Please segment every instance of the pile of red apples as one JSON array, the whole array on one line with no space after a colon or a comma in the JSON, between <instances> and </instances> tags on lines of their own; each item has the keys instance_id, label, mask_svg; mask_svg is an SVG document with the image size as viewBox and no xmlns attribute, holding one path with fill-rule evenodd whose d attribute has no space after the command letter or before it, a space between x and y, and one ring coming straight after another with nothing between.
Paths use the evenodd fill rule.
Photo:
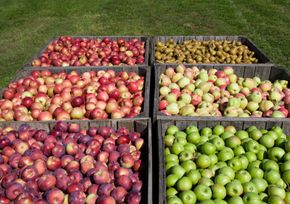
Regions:
<instances>
[{"instance_id":1,"label":"pile of red apples","mask_svg":"<svg viewBox=\"0 0 290 204\"><path fill-rule=\"evenodd\" d=\"M21 125L18 130L8 127L0 129L0 146L1 150L0 157L0 204L12 203L20 204L24 203L45 204L80 203L95 204L93 203L106 204L124 203L136 204L141 202L141 194L142 182L139 175L139 170L141 163L141 148L144 141L140 134L136 132L130 132L125 128L121 128L116 131L109 127L92 127L86 130L80 128L79 124L68 124L64 122L57 122L53 129L48 133L44 130L31 128L29 125Z\"/></svg>"},{"instance_id":2,"label":"pile of red apples","mask_svg":"<svg viewBox=\"0 0 290 204\"><path fill-rule=\"evenodd\" d=\"M144 99L142 95L144 84L144 77L134 72L116 72L112 70L106 70L90 71L79 74L77 71L53 73L47 70L41 71L33 71L30 76L22 78L15 82L11 82L4 91L0 103L0 121L29 121L36 120L40 121L55 120L87 119L130 118L137 116L141 112Z\"/></svg>"},{"instance_id":3,"label":"pile of red apples","mask_svg":"<svg viewBox=\"0 0 290 204\"><path fill-rule=\"evenodd\" d=\"M143 64L145 60L145 42L144 42L137 38L133 38L129 40L127 40L121 37L116 40L113 40L107 37L102 39L86 38L74 38L70 36L62 36L57 39L52 41L43 52L38 59L34 59L31 65L33 66L40 67L38 66L44 67L55 66L59 67L72 66L106 66L131 65Z\"/></svg>"},{"instance_id":4,"label":"pile of red apples","mask_svg":"<svg viewBox=\"0 0 290 204\"><path fill-rule=\"evenodd\" d=\"M160 86L159 93L159 110L163 113L167 115L198 116L215 116L238 117L264 117L283 118L290 117L290 90L287 86L289 81L283 80L277 80L273 82L267 80L263 80L256 76L252 78L248 77L240 77L236 75L232 67L225 67L220 70L213 68L207 70L203 69L198 69L196 66L187 68L183 65L179 65L175 68L169 67L160 75L159 86Z\"/></svg>"}]
</instances>

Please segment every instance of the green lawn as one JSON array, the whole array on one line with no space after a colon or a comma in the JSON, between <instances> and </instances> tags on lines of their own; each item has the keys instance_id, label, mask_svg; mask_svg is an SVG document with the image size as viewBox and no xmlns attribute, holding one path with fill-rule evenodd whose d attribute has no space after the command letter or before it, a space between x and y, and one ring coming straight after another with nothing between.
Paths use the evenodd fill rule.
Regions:
<instances>
[{"instance_id":1,"label":"green lawn","mask_svg":"<svg viewBox=\"0 0 290 204\"><path fill-rule=\"evenodd\" d=\"M88 0L84 1L70 0L0 0L0 74L1 78L0 87L6 85L16 71L34 55L52 36L73 34L74 35L245 35L252 39L275 63L290 67L290 0L255 0L251 1L237 0L221 0L217 1L207 0L118 0Z\"/></svg>"}]
</instances>

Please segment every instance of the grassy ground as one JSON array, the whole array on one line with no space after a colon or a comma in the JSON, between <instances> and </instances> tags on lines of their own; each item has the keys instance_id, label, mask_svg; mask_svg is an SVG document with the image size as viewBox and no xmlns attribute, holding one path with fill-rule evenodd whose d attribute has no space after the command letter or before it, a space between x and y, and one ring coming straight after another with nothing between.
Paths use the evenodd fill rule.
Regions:
<instances>
[{"instance_id":1,"label":"grassy ground","mask_svg":"<svg viewBox=\"0 0 290 204\"><path fill-rule=\"evenodd\" d=\"M221 0L217 1L207 0L130 0L88 0L84 1L72 0L49 0L44 1L34 0L0 0L0 87L4 86L21 66L27 62L52 36L73 34L78 35L245 35L252 39L275 63L290 67L290 16L289 12L290 0L256 0L252 1L236 0Z\"/></svg>"}]
</instances>

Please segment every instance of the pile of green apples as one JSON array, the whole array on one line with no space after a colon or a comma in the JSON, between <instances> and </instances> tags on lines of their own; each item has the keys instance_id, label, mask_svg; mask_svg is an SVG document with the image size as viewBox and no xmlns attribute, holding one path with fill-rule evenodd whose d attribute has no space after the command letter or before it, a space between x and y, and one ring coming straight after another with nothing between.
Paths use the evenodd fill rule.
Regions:
<instances>
[{"instance_id":1,"label":"pile of green apples","mask_svg":"<svg viewBox=\"0 0 290 204\"><path fill-rule=\"evenodd\" d=\"M206 70L195 67L187 68L183 65L179 65L175 68L169 67L160 75L159 84L159 111L166 115L197 116L216 116L239 117L268 117L281 118L290 117L288 113L290 109L290 89L287 89L288 81L284 80L277 80L273 83L268 80L262 80L258 77L248 78L243 78L236 75L232 67L224 67L221 71L213 68Z\"/></svg>"},{"instance_id":2,"label":"pile of green apples","mask_svg":"<svg viewBox=\"0 0 290 204\"><path fill-rule=\"evenodd\" d=\"M268 130L262 129L257 129L254 125L244 130L237 130L232 126L225 127L221 125L217 125L213 128L205 127L200 130L195 126L188 126L183 132L173 125L168 127L164 140L165 147L164 154L166 177L166 198L167 204L192 204L196 203L211 204L221 204L225 203L236 204L248 203L259 204L266 203L275 204L290 203L290 142L280 127L275 126Z\"/></svg>"}]
</instances>

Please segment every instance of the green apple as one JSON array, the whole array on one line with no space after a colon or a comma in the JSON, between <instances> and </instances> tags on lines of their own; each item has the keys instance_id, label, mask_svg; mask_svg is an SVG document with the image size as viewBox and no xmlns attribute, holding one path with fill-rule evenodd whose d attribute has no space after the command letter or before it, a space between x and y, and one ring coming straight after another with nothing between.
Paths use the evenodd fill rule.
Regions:
<instances>
[{"instance_id":1,"label":"green apple","mask_svg":"<svg viewBox=\"0 0 290 204\"><path fill-rule=\"evenodd\" d=\"M231 159L227 162L229 167L233 169L235 171L237 171L241 169L242 167L242 165L240 159L237 157L235 157Z\"/></svg>"},{"instance_id":2,"label":"green apple","mask_svg":"<svg viewBox=\"0 0 290 204\"><path fill-rule=\"evenodd\" d=\"M195 204L196 202L196 196L194 192L190 190L186 191L184 191L179 194L179 198L182 200L183 204Z\"/></svg>"},{"instance_id":3,"label":"green apple","mask_svg":"<svg viewBox=\"0 0 290 204\"><path fill-rule=\"evenodd\" d=\"M198 185L194 188L194 192L198 201L204 201L210 199L211 199L212 195L212 191L211 191L210 187L209 187L205 185L201 184L202 185Z\"/></svg>"},{"instance_id":4,"label":"green apple","mask_svg":"<svg viewBox=\"0 0 290 204\"><path fill-rule=\"evenodd\" d=\"M184 145L184 150L190 151L191 153L195 153L196 149L196 146L195 145L191 143L188 143Z\"/></svg>"},{"instance_id":5,"label":"green apple","mask_svg":"<svg viewBox=\"0 0 290 204\"><path fill-rule=\"evenodd\" d=\"M248 192L244 194L243 199L244 203L258 203L262 200L260 200L260 195L259 197L258 193L254 192Z\"/></svg>"},{"instance_id":6,"label":"green apple","mask_svg":"<svg viewBox=\"0 0 290 204\"><path fill-rule=\"evenodd\" d=\"M288 153L284 154L283 159L285 161L290 161L290 152L286 152Z\"/></svg>"},{"instance_id":7,"label":"green apple","mask_svg":"<svg viewBox=\"0 0 290 204\"><path fill-rule=\"evenodd\" d=\"M247 158L249 163L251 163L257 160L257 157L255 153L253 152L246 152L245 155Z\"/></svg>"},{"instance_id":8,"label":"green apple","mask_svg":"<svg viewBox=\"0 0 290 204\"><path fill-rule=\"evenodd\" d=\"M200 148L202 153L208 155L214 154L216 152L216 148L215 145L209 142L205 142Z\"/></svg>"},{"instance_id":9,"label":"green apple","mask_svg":"<svg viewBox=\"0 0 290 204\"><path fill-rule=\"evenodd\" d=\"M227 131L226 131L219 136L224 140L234 135L234 133Z\"/></svg>"},{"instance_id":10,"label":"green apple","mask_svg":"<svg viewBox=\"0 0 290 204\"><path fill-rule=\"evenodd\" d=\"M175 137L174 144L172 146L176 143L178 143L182 145L183 147L186 143L187 145L187 141L186 138L182 137Z\"/></svg>"},{"instance_id":11,"label":"green apple","mask_svg":"<svg viewBox=\"0 0 290 204\"><path fill-rule=\"evenodd\" d=\"M214 185L214 183L211 179L206 177L203 177L199 180L198 185L203 185L210 186Z\"/></svg>"},{"instance_id":12,"label":"green apple","mask_svg":"<svg viewBox=\"0 0 290 204\"><path fill-rule=\"evenodd\" d=\"M275 161L280 161L284 155L285 153L285 152L282 148L278 147L274 147L268 150L268 158Z\"/></svg>"},{"instance_id":13,"label":"green apple","mask_svg":"<svg viewBox=\"0 0 290 204\"><path fill-rule=\"evenodd\" d=\"M167 155L171 154L170 150L167 146L164 150L164 155Z\"/></svg>"},{"instance_id":14,"label":"green apple","mask_svg":"<svg viewBox=\"0 0 290 204\"><path fill-rule=\"evenodd\" d=\"M177 162L178 164L179 161L178 156L174 154L167 154L169 155L165 155L165 162L167 163L172 161L173 162Z\"/></svg>"},{"instance_id":15,"label":"green apple","mask_svg":"<svg viewBox=\"0 0 290 204\"><path fill-rule=\"evenodd\" d=\"M226 196L226 189L223 185L219 184L215 184L211 186L213 197L213 198L218 199L224 199Z\"/></svg>"},{"instance_id":16,"label":"green apple","mask_svg":"<svg viewBox=\"0 0 290 204\"><path fill-rule=\"evenodd\" d=\"M234 155L236 156L241 155L245 153L245 151L243 147L244 146L239 146L235 148L234 148L233 152L234 150Z\"/></svg>"},{"instance_id":17,"label":"green apple","mask_svg":"<svg viewBox=\"0 0 290 204\"><path fill-rule=\"evenodd\" d=\"M255 185L259 193L262 192L264 192L268 186L268 184L266 180L261 178L255 178L250 181L253 182Z\"/></svg>"},{"instance_id":18,"label":"green apple","mask_svg":"<svg viewBox=\"0 0 290 204\"><path fill-rule=\"evenodd\" d=\"M186 171L183 167L179 165L176 165L174 166L169 170L170 174L174 174L177 175L178 179L182 177L185 173Z\"/></svg>"},{"instance_id":19,"label":"green apple","mask_svg":"<svg viewBox=\"0 0 290 204\"><path fill-rule=\"evenodd\" d=\"M181 178L177 181L176 186L177 190L180 191L187 191L191 189L192 187L192 183L190 178L186 176L185 176Z\"/></svg>"},{"instance_id":20,"label":"green apple","mask_svg":"<svg viewBox=\"0 0 290 204\"><path fill-rule=\"evenodd\" d=\"M174 125L172 125L168 127L166 133L170 135L174 135L175 133L179 131L178 127Z\"/></svg>"},{"instance_id":21,"label":"green apple","mask_svg":"<svg viewBox=\"0 0 290 204\"><path fill-rule=\"evenodd\" d=\"M200 169L200 172L202 177L211 178L215 175L215 172L213 170L209 169Z\"/></svg>"},{"instance_id":22,"label":"green apple","mask_svg":"<svg viewBox=\"0 0 290 204\"><path fill-rule=\"evenodd\" d=\"M182 138L186 139L187 134L185 132L181 131L178 131L173 135L177 138Z\"/></svg>"},{"instance_id":23,"label":"green apple","mask_svg":"<svg viewBox=\"0 0 290 204\"><path fill-rule=\"evenodd\" d=\"M234 197L230 197L227 201L228 204L243 204L244 203L242 198L238 196L232 196Z\"/></svg>"},{"instance_id":24,"label":"green apple","mask_svg":"<svg viewBox=\"0 0 290 204\"><path fill-rule=\"evenodd\" d=\"M250 181L251 180L251 176L249 172L245 170L238 170L240 171L236 172L235 177L235 179L239 180L242 184Z\"/></svg>"},{"instance_id":25,"label":"green apple","mask_svg":"<svg viewBox=\"0 0 290 204\"><path fill-rule=\"evenodd\" d=\"M226 126L224 130L226 132L232 132L230 133L235 134L237 130L236 129L234 126L230 125L228 126Z\"/></svg>"},{"instance_id":26,"label":"green apple","mask_svg":"<svg viewBox=\"0 0 290 204\"><path fill-rule=\"evenodd\" d=\"M280 187L286 189L287 187L287 185L281 177L276 184L277 187ZM282 176L283 176L283 175L282 174Z\"/></svg>"},{"instance_id":27,"label":"green apple","mask_svg":"<svg viewBox=\"0 0 290 204\"><path fill-rule=\"evenodd\" d=\"M279 198L285 199L286 195L285 189L284 189L280 187L275 186L271 185L273 186L269 186L268 189L268 195L271 196L276 196L274 195L281 197Z\"/></svg>"},{"instance_id":28,"label":"green apple","mask_svg":"<svg viewBox=\"0 0 290 204\"><path fill-rule=\"evenodd\" d=\"M225 185L231 181L230 177L226 176L228 175L222 174L218 174L215 178L215 183L218 184Z\"/></svg>"},{"instance_id":29,"label":"green apple","mask_svg":"<svg viewBox=\"0 0 290 204\"><path fill-rule=\"evenodd\" d=\"M278 163L272 160L266 159L267 160L263 160L261 164L263 170L266 171L272 170L279 171L279 167Z\"/></svg>"},{"instance_id":30,"label":"green apple","mask_svg":"<svg viewBox=\"0 0 290 204\"><path fill-rule=\"evenodd\" d=\"M250 141L249 141L245 143L245 147L246 151L255 153L256 154L257 154L260 148L259 147L259 143L257 141L253 140L252 140Z\"/></svg>"},{"instance_id":31,"label":"green apple","mask_svg":"<svg viewBox=\"0 0 290 204\"><path fill-rule=\"evenodd\" d=\"M217 154L219 162L220 161L227 161L233 158L234 157L234 153L232 149L227 147L224 148Z\"/></svg>"},{"instance_id":32,"label":"green apple","mask_svg":"<svg viewBox=\"0 0 290 204\"><path fill-rule=\"evenodd\" d=\"M267 203L270 204L285 204L284 200L278 196L269 196Z\"/></svg>"},{"instance_id":33,"label":"green apple","mask_svg":"<svg viewBox=\"0 0 290 204\"><path fill-rule=\"evenodd\" d=\"M249 162L248 169L248 170L252 168L256 168L254 167L259 168L262 162L258 160L256 160L254 161L250 163Z\"/></svg>"},{"instance_id":34,"label":"green apple","mask_svg":"<svg viewBox=\"0 0 290 204\"><path fill-rule=\"evenodd\" d=\"M192 160L188 160L183 162L182 161L181 166L186 172L187 173L194 169L196 169L196 165L195 162L192 161Z\"/></svg>"},{"instance_id":35,"label":"green apple","mask_svg":"<svg viewBox=\"0 0 290 204\"><path fill-rule=\"evenodd\" d=\"M213 200L207 199L209 200L205 200L198 203L200 204L215 204Z\"/></svg>"},{"instance_id":36,"label":"green apple","mask_svg":"<svg viewBox=\"0 0 290 204\"><path fill-rule=\"evenodd\" d=\"M235 180L232 181L226 185L227 195L230 196L240 196L243 192L243 187L241 183L239 182L241 181Z\"/></svg>"},{"instance_id":37,"label":"green apple","mask_svg":"<svg viewBox=\"0 0 290 204\"><path fill-rule=\"evenodd\" d=\"M198 167L204 169L210 166L211 165L209 156L207 155L201 154L203 155L199 155L196 161L197 168Z\"/></svg>"},{"instance_id":38,"label":"green apple","mask_svg":"<svg viewBox=\"0 0 290 204\"><path fill-rule=\"evenodd\" d=\"M218 170L218 174L222 174L227 175L232 181L235 177L235 171L231 168L228 166L224 167L222 167L222 168Z\"/></svg>"},{"instance_id":39,"label":"green apple","mask_svg":"<svg viewBox=\"0 0 290 204\"><path fill-rule=\"evenodd\" d=\"M171 174L167 176L166 179L166 186L169 187L173 187L175 185L179 178L178 176L174 174Z\"/></svg>"},{"instance_id":40,"label":"green apple","mask_svg":"<svg viewBox=\"0 0 290 204\"><path fill-rule=\"evenodd\" d=\"M172 135L166 135L164 138L164 143L166 147L171 147L175 139L176 138Z\"/></svg>"},{"instance_id":41,"label":"green apple","mask_svg":"<svg viewBox=\"0 0 290 204\"><path fill-rule=\"evenodd\" d=\"M264 159L266 156L267 152L264 150L259 150L257 154L257 159L260 160L264 160Z\"/></svg>"},{"instance_id":42,"label":"green apple","mask_svg":"<svg viewBox=\"0 0 290 204\"><path fill-rule=\"evenodd\" d=\"M259 194L260 200L265 201L268 199L268 195L265 193L261 193Z\"/></svg>"},{"instance_id":43,"label":"green apple","mask_svg":"<svg viewBox=\"0 0 290 204\"><path fill-rule=\"evenodd\" d=\"M267 171L264 173L264 179L270 184L275 184L279 181L280 177L281 179L279 171L271 170Z\"/></svg>"},{"instance_id":44,"label":"green apple","mask_svg":"<svg viewBox=\"0 0 290 204\"><path fill-rule=\"evenodd\" d=\"M228 203L224 200L220 199L215 199L214 202L216 204L226 204Z\"/></svg>"},{"instance_id":45,"label":"green apple","mask_svg":"<svg viewBox=\"0 0 290 204\"><path fill-rule=\"evenodd\" d=\"M212 134L212 129L208 127L204 127L206 128L202 128L200 132L201 135L204 136L211 136Z\"/></svg>"},{"instance_id":46,"label":"green apple","mask_svg":"<svg viewBox=\"0 0 290 204\"><path fill-rule=\"evenodd\" d=\"M218 164L217 162L215 166L218 168L216 169L219 169L223 167L227 166L227 163L225 162L218 162Z\"/></svg>"},{"instance_id":47,"label":"green apple","mask_svg":"<svg viewBox=\"0 0 290 204\"><path fill-rule=\"evenodd\" d=\"M285 148L284 148L287 153L290 152L290 140L288 140L285 144Z\"/></svg>"},{"instance_id":48,"label":"green apple","mask_svg":"<svg viewBox=\"0 0 290 204\"><path fill-rule=\"evenodd\" d=\"M267 148L272 148L275 144L275 140L270 134L266 134L262 136L259 140L260 144L261 144Z\"/></svg>"},{"instance_id":49,"label":"green apple","mask_svg":"<svg viewBox=\"0 0 290 204\"><path fill-rule=\"evenodd\" d=\"M223 149L225 145L225 144L223 139L219 137L216 137L210 140L210 142L215 146L217 151L219 151Z\"/></svg>"},{"instance_id":50,"label":"green apple","mask_svg":"<svg viewBox=\"0 0 290 204\"><path fill-rule=\"evenodd\" d=\"M182 200L178 197L176 196L172 196L167 199L167 204L183 204Z\"/></svg>"},{"instance_id":51,"label":"green apple","mask_svg":"<svg viewBox=\"0 0 290 204\"><path fill-rule=\"evenodd\" d=\"M217 163L218 161L218 157L214 154L210 154L212 155L209 155L211 165L213 165Z\"/></svg>"},{"instance_id":52,"label":"green apple","mask_svg":"<svg viewBox=\"0 0 290 204\"><path fill-rule=\"evenodd\" d=\"M166 172L170 169L172 169L170 168L176 165L178 165L178 162L174 161L170 161L166 163Z\"/></svg>"},{"instance_id":53,"label":"green apple","mask_svg":"<svg viewBox=\"0 0 290 204\"><path fill-rule=\"evenodd\" d=\"M188 126L185 130L186 134L190 134L194 132L198 132L199 131L197 127L194 125L190 125L192 126Z\"/></svg>"},{"instance_id":54,"label":"green apple","mask_svg":"<svg viewBox=\"0 0 290 204\"><path fill-rule=\"evenodd\" d=\"M260 143L260 148L259 146L260 150L265 151L269 150L264 146L261 144Z\"/></svg>"},{"instance_id":55,"label":"green apple","mask_svg":"<svg viewBox=\"0 0 290 204\"><path fill-rule=\"evenodd\" d=\"M275 131L271 130L266 133L270 135L276 140L277 138L278 140L278 135Z\"/></svg>"},{"instance_id":56,"label":"green apple","mask_svg":"<svg viewBox=\"0 0 290 204\"><path fill-rule=\"evenodd\" d=\"M249 101L246 108L247 108L248 111L253 112L259 109L259 103L258 102L250 101Z\"/></svg>"},{"instance_id":57,"label":"green apple","mask_svg":"<svg viewBox=\"0 0 290 204\"><path fill-rule=\"evenodd\" d=\"M276 132L276 133L278 136L279 138L283 133L283 129L279 126L275 126L270 129L275 132Z\"/></svg>"},{"instance_id":58,"label":"green apple","mask_svg":"<svg viewBox=\"0 0 290 204\"><path fill-rule=\"evenodd\" d=\"M237 156L241 162L242 167L240 168L243 169L247 169L247 168L249 164L249 162L246 156L242 155L238 156Z\"/></svg>"},{"instance_id":59,"label":"green apple","mask_svg":"<svg viewBox=\"0 0 290 204\"><path fill-rule=\"evenodd\" d=\"M256 129L254 130L249 133L249 137L257 141L261 138L263 134L262 133L260 130Z\"/></svg>"},{"instance_id":60,"label":"green apple","mask_svg":"<svg viewBox=\"0 0 290 204\"><path fill-rule=\"evenodd\" d=\"M193 185L197 184L200 179L201 179L201 175L199 171L200 170L192 169L194 170L190 170L186 175L189 179L190 178Z\"/></svg>"},{"instance_id":61,"label":"green apple","mask_svg":"<svg viewBox=\"0 0 290 204\"><path fill-rule=\"evenodd\" d=\"M193 153L191 153L191 152L187 150L182 150L184 151L180 152L179 157L179 161L182 162L190 160L193 158Z\"/></svg>"},{"instance_id":62,"label":"green apple","mask_svg":"<svg viewBox=\"0 0 290 204\"><path fill-rule=\"evenodd\" d=\"M255 126L251 126L247 128L247 132L251 132L251 131L259 129Z\"/></svg>"},{"instance_id":63,"label":"green apple","mask_svg":"<svg viewBox=\"0 0 290 204\"><path fill-rule=\"evenodd\" d=\"M178 155L184 150L184 146L180 143L175 143L171 146L170 150L172 154Z\"/></svg>"},{"instance_id":64,"label":"green apple","mask_svg":"<svg viewBox=\"0 0 290 204\"><path fill-rule=\"evenodd\" d=\"M289 170L290 170L290 161L287 161L283 162L280 166L280 170L283 172Z\"/></svg>"},{"instance_id":65,"label":"green apple","mask_svg":"<svg viewBox=\"0 0 290 204\"><path fill-rule=\"evenodd\" d=\"M284 181L289 185L290 183L290 170L285 170L287 171L284 171L282 176L283 176Z\"/></svg>"},{"instance_id":66,"label":"green apple","mask_svg":"<svg viewBox=\"0 0 290 204\"><path fill-rule=\"evenodd\" d=\"M252 178L263 178L264 174L263 170L259 168L255 167L253 168L248 169L248 171L250 174Z\"/></svg>"},{"instance_id":67,"label":"green apple","mask_svg":"<svg viewBox=\"0 0 290 204\"><path fill-rule=\"evenodd\" d=\"M197 145L200 145L208 141L209 140L209 136L201 136L200 141Z\"/></svg>"},{"instance_id":68,"label":"green apple","mask_svg":"<svg viewBox=\"0 0 290 204\"><path fill-rule=\"evenodd\" d=\"M289 204L290 202L290 192L286 192L285 200L286 204Z\"/></svg>"},{"instance_id":69,"label":"green apple","mask_svg":"<svg viewBox=\"0 0 290 204\"><path fill-rule=\"evenodd\" d=\"M231 148L235 148L241 145L241 139L240 141L239 137L235 136L230 136L232 137L228 137L225 141L226 146Z\"/></svg>"},{"instance_id":70,"label":"green apple","mask_svg":"<svg viewBox=\"0 0 290 204\"><path fill-rule=\"evenodd\" d=\"M166 193L166 197L168 197L175 196L178 192L175 188L171 187L169 188L167 188Z\"/></svg>"},{"instance_id":71,"label":"green apple","mask_svg":"<svg viewBox=\"0 0 290 204\"><path fill-rule=\"evenodd\" d=\"M247 182L243 183L243 189L244 193L251 192L259 193L258 192L258 190L256 186L253 182Z\"/></svg>"},{"instance_id":72,"label":"green apple","mask_svg":"<svg viewBox=\"0 0 290 204\"><path fill-rule=\"evenodd\" d=\"M250 137L249 136L249 135L247 131L243 130L240 130L236 132L235 135L241 139L239 140L242 140Z\"/></svg>"},{"instance_id":73,"label":"green apple","mask_svg":"<svg viewBox=\"0 0 290 204\"><path fill-rule=\"evenodd\" d=\"M275 140L275 146L278 147L285 149L283 148L285 148L285 144L287 141L287 139L283 138L279 138Z\"/></svg>"},{"instance_id":74,"label":"green apple","mask_svg":"<svg viewBox=\"0 0 290 204\"><path fill-rule=\"evenodd\" d=\"M244 138L246 139L242 139L241 141L244 147L245 143L248 143L246 142L253 140L250 138Z\"/></svg>"},{"instance_id":75,"label":"green apple","mask_svg":"<svg viewBox=\"0 0 290 204\"><path fill-rule=\"evenodd\" d=\"M224 127L221 125L216 125L213 129L213 134L216 135L221 135L224 131Z\"/></svg>"},{"instance_id":76,"label":"green apple","mask_svg":"<svg viewBox=\"0 0 290 204\"><path fill-rule=\"evenodd\" d=\"M186 138L188 142L194 144L198 144L200 141L200 136L199 132L190 132L192 133L188 134Z\"/></svg>"}]
</instances>

